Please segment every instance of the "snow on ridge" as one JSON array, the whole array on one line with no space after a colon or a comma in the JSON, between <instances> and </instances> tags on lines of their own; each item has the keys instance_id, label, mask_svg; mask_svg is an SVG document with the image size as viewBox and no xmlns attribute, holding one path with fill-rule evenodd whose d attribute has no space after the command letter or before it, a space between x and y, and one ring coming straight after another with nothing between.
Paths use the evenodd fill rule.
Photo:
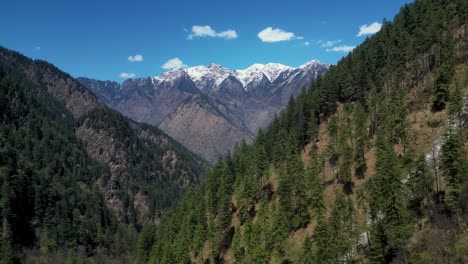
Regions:
<instances>
[{"instance_id":1,"label":"snow on ridge","mask_svg":"<svg viewBox=\"0 0 468 264\"><path fill-rule=\"evenodd\" d=\"M153 77L152 80L156 82L158 84L154 85L156 86L163 82L168 82L172 83L179 78L180 78L186 74L184 70L180 68L175 68L177 69L172 69L166 72L165 72L158 76Z\"/></svg>"},{"instance_id":2,"label":"snow on ridge","mask_svg":"<svg viewBox=\"0 0 468 264\"><path fill-rule=\"evenodd\" d=\"M275 81L278 76L282 73L286 71L290 71L295 69L293 67L287 66L279 63L257 64L252 65L246 69L242 70L236 70L234 73L235 75L243 85L244 87L253 81L260 80L265 75L268 79L271 82Z\"/></svg>"},{"instance_id":3,"label":"snow on ridge","mask_svg":"<svg viewBox=\"0 0 468 264\"><path fill-rule=\"evenodd\" d=\"M319 65L325 65L325 64L318 60L312 60L310 61L309 61L305 63L298 67L299 68L303 69L309 67Z\"/></svg>"},{"instance_id":4,"label":"snow on ridge","mask_svg":"<svg viewBox=\"0 0 468 264\"><path fill-rule=\"evenodd\" d=\"M286 71L290 71L295 69L292 67L277 63L267 63L263 69L263 73L267 76L270 81L271 82L275 81L278 76L282 73Z\"/></svg>"},{"instance_id":5,"label":"snow on ridge","mask_svg":"<svg viewBox=\"0 0 468 264\"><path fill-rule=\"evenodd\" d=\"M171 81L181 76L182 72L188 75L199 88L199 89L203 89L207 86L220 85L224 80L230 76L233 76L240 81L244 89L252 82L262 80L264 74L270 82L274 82L281 74L287 71L291 72L297 69L307 70L306 69L315 68L313 66L326 65L317 60L312 60L296 68L278 63L269 63L265 64L255 63L245 69L241 69L232 71L218 64L210 64L207 66L201 65L190 67L183 69L174 69L157 76L153 77L153 80L159 83L163 81Z\"/></svg>"},{"instance_id":6,"label":"snow on ridge","mask_svg":"<svg viewBox=\"0 0 468 264\"><path fill-rule=\"evenodd\" d=\"M207 85L211 85L214 83L216 84L221 82L229 76L232 72L226 68L220 65L216 64L211 64L207 66L200 65L184 69L185 71L199 88L200 89L206 88Z\"/></svg>"}]
</instances>

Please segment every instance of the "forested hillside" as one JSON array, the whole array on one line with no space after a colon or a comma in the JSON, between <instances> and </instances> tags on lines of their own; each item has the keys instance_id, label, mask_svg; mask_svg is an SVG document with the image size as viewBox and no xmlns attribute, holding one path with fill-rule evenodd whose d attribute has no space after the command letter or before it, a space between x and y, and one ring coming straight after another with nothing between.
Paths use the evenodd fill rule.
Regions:
<instances>
[{"instance_id":1,"label":"forested hillside","mask_svg":"<svg viewBox=\"0 0 468 264\"><path fill-rule=\"evenodd\" d=\"M156 128L129 120L117 112L106 107L90 92L71 77L46 62L31 60L13 51L0 47L0 222L2 227L0 231L0 263L31 262L54 263L76 258L107 258L116 257L123 261L134 253L137 234L145 223L156 223L166 209L180 196L188 185L199 180L206 163Z\"/></svg>"},{"instance_id":2,"label":"forested hillside","mask_svg":"<svg viewBox=\"0 0 468 264\"><path fill-rule=\"evenodd\" d=\"M392 22L385 21L380 32L369 38L289 103L266 130L260 130L252 145L240 144L233 153L221 158L207 173L203 184L193 187L159 226L147 225L138 240L136 262L141 263L345 263L357 262L372 263L467 263L468 236L466 230L468 216L467 112L468 61L467 26L468 3L461 0L418 0L404 6Z\"/></svg>"}]
</instances>

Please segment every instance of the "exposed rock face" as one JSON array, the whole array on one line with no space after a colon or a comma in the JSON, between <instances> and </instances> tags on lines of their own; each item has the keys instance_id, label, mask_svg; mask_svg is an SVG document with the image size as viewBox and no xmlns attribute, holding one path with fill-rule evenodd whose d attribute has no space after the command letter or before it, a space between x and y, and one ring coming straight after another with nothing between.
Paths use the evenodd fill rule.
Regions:
<instances>
[{"instance_id":1,"label":"exposed rock face","mask_svg":"<svg viewBox=\"0 0 468 264\"><path fill-rule=\"evenodd\" d=\"M80 82L95 92L109 106L121 112L134 120L156 125L160 123L164 117L174 112L180 102L199 92L196 86L187 74L182 70L173 70L157 78L151 78L131 79L127 80L121 85L113 87L113 89L104 89L105 82L84 78L78 78Z\"/></svg>"},{"instance_id":2,"label":"exposed rock face","mask_svg":"<svg viewBox=\"0 0 468 264\"><path fill-rule=\"evenodd\" d=\"M54 66L44 61L30 59L20 55L17 53L0 47L0 61L9 63L5 66L5 70L12 69L17 73L21 73L21 78L27 87L38 87L45 88L49 94L59 101L75 118L79 117L88 112L96 108L101 108L105 106L98 97L71 76L61 71ZM44 90L36 90L44 96Z\"/></svg>"},{"instance_id":3,"label":"exposed rock face","mask_svg":"<svg viewBox=\"0 0 468 264\"><path fill-rule=\"evenodd\" d=\"M102 81L91 79L85 78L81 78L80 81L81 83L85 84L85 86L90 88L95 94L101 95L100 97L103 102L107 105L108 105L112 104L113 98L115 98L119 92L120 86L120 84L116 82L110 81Z\"/></svg>"},{"instance_id":4,"label":"exposed rock face","mask_svg":"<svg viewBox=\"0 0 468 264\"><path fill-rule=\"evenodd\" d=\"M231 118L223 113L229 114L229 110L226 108L220 110L211 99L206 98L202 95L195 95L185 102L179 105L175 111L161 122L159 126L162 130L169 134L189 149L198 154L203 155L204 158L210 161L214 161L220 155L226 153L229 147L234 145L248 135L248 141L251 137L245 127L239 126L233 123Z\"/></svg>"},{"instance_id":5,"label":"exposed rock face","mask_svg":"<svg viewBox=\"0 0 468 264\"><path fill-rule=\"evenodd\" d=\"M81 139L85 142L85 146L89 155L94 159L99 161L105 164L109 167L111 171L115 171L119 168L125 168L128 163L125 152L119 148L117 139L113 137L113 135L104 129L94 129L87 124L93 121L86 119L81 126L77 127L76 132L77 137Z\"/></svg>"},{"instance_id":6,"label":"exposed rock face","mask_svg":"<svg viewBox=\"0 0 468 264\"><path fill-rule=\"evenodd\" d=\"M263 64L255 64L244 70L231 71L219 65L197 66L185 69L175 69L153 78L128 79L120 87L109 81L104 82L85 78L79 78L80 82L91 89L108 105L135 120L157 125L169 135L179 141L190 150L200 155L210 162L214 162L219 155L225 153L242 139L252 140L259 128L264 128L270 123L276 113L284 107L292 96L297 96L303 87L308 87L312 81L319 75L325 73L329 66L317 61L312 61L296 68L275 63Z\"/></svg>"}]
</instances>

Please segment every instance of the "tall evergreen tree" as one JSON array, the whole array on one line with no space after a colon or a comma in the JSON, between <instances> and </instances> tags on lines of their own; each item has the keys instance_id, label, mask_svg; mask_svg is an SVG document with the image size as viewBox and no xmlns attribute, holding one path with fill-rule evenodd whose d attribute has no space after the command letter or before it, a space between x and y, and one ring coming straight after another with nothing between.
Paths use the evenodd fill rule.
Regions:
<instances>
[{"instance_id":1,"label":"tall evergreen tree","mask_svg":"<svg viewBox=\"0 0 468 264\"><path fill-rule=\"evenodd\" d=\"M329 222L324 217L319 217L317 225L315 229L315 239L316 243L315 247L317 248L316 257L317 261L321 263L328 264L337 263L338 259L337 259L335 239L333 229Z\"/></svg>"},{"instance_id":2,"label":"tall evergreen tree","mask_svg":"<svg viewBox=\"0 0 468 264\"><path fill-rule=\"evenodd\" d=\"M462 191L462 185L468 178L468 164L462 142L459 133L450 128L444 138L444 143L442 147L441 163L444 177L446 178L447 185L447 189L446 200L449 205L453 207Z\"/></svg>"},{"instance_id":3,"label":"tall evergreen tree","mask_svg":"<svg viewBox=\"0 0 468 264\"><path fill-rule=\"evenodd\" d=\"M333 228L335 239L335 244L336 256L339 258L344 258L347 262L351 262L354 254L354 249L357 244L358 233L357 224L355 217L355 209L352 201L350 197L346 197L341 190L337 189L336 194L335 205L332 211L331 215L330 222Z\"/></svg>"},{"instance_id":4,"label":"tall evergreen tree","mask_svg":"<svg viewBox=\"0 0 468 264\"><path fill-rule=\"evenodd\" d=\"M355 164L355 169L357 177L363 178L366 169L365 150L368 132L367 131L368 126L367 117L365 111L363 107L360 103L357 103L354 110L352 120L353 118L353 136L355 140L354 158Z\"/></svg>"},{"instance_id":5,"label":"tall evergreen tree","mask_svg":"<svg viewBox=\"0 0 468 264\"><path fill-rule=\"evenodd\" d=\"M382 252L384 258L389 262L399 251L404 250L405 241L409 237L411 229L411 225L409 221L409 216L404 201L405 194L402 184L402 176L400 170L400 165L393 150L392 146L382 132L377 137L377 149L376 174L367 182L370 195L370 204L371 214L375 227L371 228L371 240L376 251L374 252Z\"/></svg>"},{"instance_id":6,"label":"tall evergreen tree","mask_svg":"<svg viewBox=\"0 0 468 264\"><path fill-rule=\"evenodd\" d=\"M299 260L299 264L314 264L314 258L312 248L312 241L309 235L307 235L305 239L303 244L302 249Z\"/></svg>"}]
</instances>

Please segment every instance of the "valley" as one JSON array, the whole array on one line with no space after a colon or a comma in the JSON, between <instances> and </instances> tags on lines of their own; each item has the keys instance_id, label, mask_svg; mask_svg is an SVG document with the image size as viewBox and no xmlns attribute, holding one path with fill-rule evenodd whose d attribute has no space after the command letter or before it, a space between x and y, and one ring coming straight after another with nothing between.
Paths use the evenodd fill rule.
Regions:
<instances>
[{"instance_id":1,"label":"valley","mask_svg":"<svg viewBox=\"0 0 468 264\"><path fill-rule=\"evenodd\" d=\"M0 50L0 264L33 263L145 263L160 264L187 263L324 264L347 263L468 263L468 2L461 0L417 0L384 2L306 2L278 7L274 3L240 2L226 6L211 2L184 3L138 2L135 6L101 3L63 3L57 6L44 2L27 7L8 2L0 23L5 24ZM373 22L365 14L381 17L391 14L393 19ZM191 21L201 17L216 23L216 27ZM280 23L290 30L265 25L266 21ZM10 13L22 18L20 23L9 18ZM297 65L313 57L319 57L294 68L285 64ZM35 42L44 44L25 48Z\"/></svg>"}]
</instances>

